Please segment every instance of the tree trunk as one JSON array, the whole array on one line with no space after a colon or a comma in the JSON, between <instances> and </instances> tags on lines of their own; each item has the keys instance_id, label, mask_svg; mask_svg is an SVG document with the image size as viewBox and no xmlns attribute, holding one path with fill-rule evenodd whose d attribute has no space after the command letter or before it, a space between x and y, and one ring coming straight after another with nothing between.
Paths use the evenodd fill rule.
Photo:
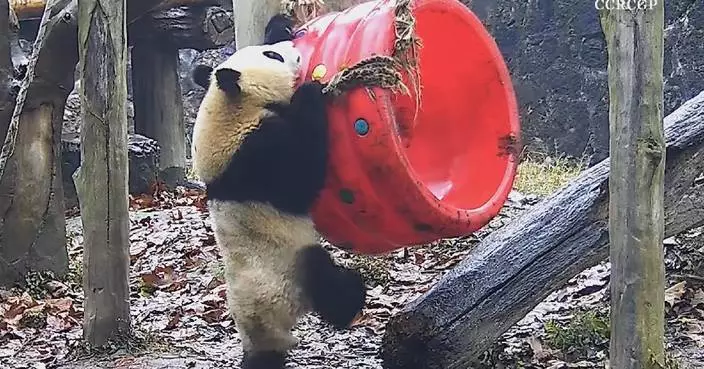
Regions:
<instances>
[{"instance_id":1,"label":"tree trunk","mask_svg":"<svg viewBox=\"0 0 704 369\"><path fill-rule=\"evenodd\" d=\"M185 180L186 158L185 128L183 114L183 104L178 72L179 55L178 49L167 44L162 47L150 42L138 42L132 49L132 73L135 120L135 132L156 140L160 147L159 166L161 179L171 186L181 183Z\"/></svg>"},{"instance_id":2,"label":"tree trunk","mask_svg":"<svg viewBox=\"0 0 704 369\"><path fill-rule=\"evenodd\" d=\"M664 6L661 0L653 9L632 11L624 10L601 10L601 21L607 41L610 125L609 230L611 273L611 308L610 365L615 368L656 368L655 362L664 364L664 287L665 271L663 250L664 218L664 180L665 148L662 119L663 113L663 52Z\"/></svg>"},{"instance_id":3,"label":"tree trunk","mask_svg":"<svg viewBox=\"0 0 704 369\"><path fill-rule=\"evenodd\" d=\"M0 182L0 285L10 285L22 281L28 271L51 271L61 276L67 269L68 258L65 246L65 221L63 209L63 191L61 181L61 162L60 139L65 100L71 90L65 87L71 85L77 54L77 44L75 16L76 5L75 0L53 16L50 22L52 26L51 31L46 34L44 47L39 52L33 80L29 87L20 117L14 154L10 156ZM0 1L0 85L0 108L0 136L3 140L7 135L19 87L18 76L14 75L14 66L7 58L9 49L12 53L12 60L26 64L27 58L18 45L14 27L8 28L7 15L7 1ZM27 67L23 64L16 67Z\"/></svg>"},{"instance_id":4,"label":"tree trunk","mask_svg":"<svg viewBox=\"0 0 704 369\"><path fill-rule=\"evenodd\" d=\"M382 345L382 355L386 369L417 368L438 369L465 368L491 346L493 342L539 303L578 273L608 257L608 200L609 159L605 160L582 173L564 188L537 204L503 228L487 236L461 263L448 273L427 293L408 304L388 322ZM667 158L665 173L665 236L675 235L689 228L704 224L704 185L696 180L704 170L704 99L703 92L666 117Z\"/></svg>"},{"instance_id":5,"label":"tree trunk","mask_svg":"<svg viewBox=\"0 0 704 369\"><path fill-rule=\"evenodd\" d=\"M281 7L281 0L232 0L235 24L235 44L237 49L252 45L259 44L263 42L265 26L271 17L280 11Z\"/></svg>"},{"instance_id":6,"label":"tree trunk","mask_svg":"<svg viewBox=\"0 0 704 369\"><path fill-rule=\"evenodd\" d=\"M127 189L127 119L126 104L127 94L126 71L127 61L126 0L79 0L79 71L82 82L80 86L82 127L81 132L81 165L74 175L80 205L84 240L84 287L85 299L83 336L92 346L102 346L111 341L121 341L128 337L131 331L128 282L129 268L129 223Z\"/></svg>"}]
</instances>

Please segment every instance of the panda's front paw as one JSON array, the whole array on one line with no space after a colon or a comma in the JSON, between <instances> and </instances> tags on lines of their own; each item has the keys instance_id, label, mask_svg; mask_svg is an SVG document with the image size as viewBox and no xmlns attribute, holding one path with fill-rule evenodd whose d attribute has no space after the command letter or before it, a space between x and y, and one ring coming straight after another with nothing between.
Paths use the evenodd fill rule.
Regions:
<instances>
[{"instance_id":1,"label":"panda's front paw","mask_svg":"<svg viewBox=\"0 0 704 369\"><path fill-rule=\"evenodd\" d=\"M301 112L307 114L312 114L314 115L319 112L324 111L327 103L326 97L323 92L324 85L318 81L309 81L302 84L296 91L291 100L293 106Z\"/></svg>"},{"instance_id":2,"label":"panda's front paw","mask_svg":"<svg viewBox=\"0 0 704 369\"><path fill-rule=\"evenodd\" d=\"M322 96L325 85L318 80L312 80L306 82L302 84L300 88L305 90L308 93Z\"/></svg>"}]
</instances>

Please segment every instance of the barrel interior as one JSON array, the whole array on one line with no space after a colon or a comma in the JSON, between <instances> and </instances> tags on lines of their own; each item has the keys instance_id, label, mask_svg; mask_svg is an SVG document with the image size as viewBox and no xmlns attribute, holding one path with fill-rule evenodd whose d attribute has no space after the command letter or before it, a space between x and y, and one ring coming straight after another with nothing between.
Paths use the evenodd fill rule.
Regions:
<instances>
[{"instance_id":1,"label":"barrel interior","mask_svg":"<svg viewBox=\"0 0 704 369\"><path fill-rule=\"evenodd\" d=\"M512 185L515 166L510 135L518 130L515 100L507 71L493 40L473 14L448 6L449 2L429 1L415 9L416 31L422 42L419 52L419 64L422 102L413 125L402 133L406 157L417 177L435 197L450 205L460 209L478 209L499 196L506 196ZM415 112L414 98L400 97L398 113L404 122L412 122ZM406 78L408 86L412 88L411 82Z\"/></svg>"}]
</instances>

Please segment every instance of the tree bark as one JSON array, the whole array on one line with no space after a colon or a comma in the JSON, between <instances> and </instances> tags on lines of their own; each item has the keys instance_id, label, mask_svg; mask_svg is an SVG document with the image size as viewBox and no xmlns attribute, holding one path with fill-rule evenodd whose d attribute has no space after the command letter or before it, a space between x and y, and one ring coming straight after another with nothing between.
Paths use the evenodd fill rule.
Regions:
<instances>
[{"instance_id":1,"label":"tree bark","mask_svg":"<svg viewBox=\"0 0 704 369\"><path fill-rule=\"evenodd\" d=\"M608 200L609 159L606 159L581 174L565 187L539 203L500 230L489 235L456 267L447 274L428 292L406 306L390 320L382 344L382 355L386 369L411 368L465 368L488 348L493 342L552 292L561 287L576 274L608 257ZM703 92L666 117L667 158L665 172L665 237L675 235L691 227L704 224L704 184L695 181L704 170L704 101Z\"/></svg>"},{"instance_id":2,"label":"tree bark","mask_svg":"<svg viewBox=\"0 0 704 369\"><path fill-rule=\"evenodd\" d=\"M281 7L281 0L232 0L235 24L235 42L237 49L253 45L260 44L263 40L265 27L270 18L280 11Z\"/></svg>"},{"instance_id":3,"label":"tree bark","mask_svg":"<svg viewBox=\"0 0 704 369\"><path fill-rule=\"evenodd\" d=\"M20 117L14 154L9 157L4 173L0 179L0 285L10 285L22 281L28 271L51 271L61 276L67 269L68 258L65 246L65 221L63 209L63 191L61 183L61 161L60 139L65 101L69 93L77 54L76 20L75 15L76 1L53 13L51 31L45 35L45 45L39 52L33 80L29 86ZM7 50L11 50L13 60L17 63L26 63L27 59L17 43L16 35L8 29L6 21L0 21L0 92L4 99L0 100L0 136L3 140L7 135L19 88L19 79L23 75L16 75L15 69L26 70L26 64L13 65L7 58ZM0 11L4 18L7 13L6 7ZM6 6L7 1L1 1L2 7Z\"/></svg>"},{"instance_id":4,"label":"tree bark","mask_svg":"<svg viewBox=\"0 0 704 369\"><path fill-rule=\"evenodd\" d=\"M664 4L660 2L651 9L630 11L626 10L601 10L601 21L607 41L610 127L609 226L611 273L611 308L610 363L612 367L627 369L664 367L664 287L665 271L663 250L664 216L664 181L665 147L662 122L663 108L663 54Z\"/></svg>"},{"instance_id":5,"label":"tree bark","mask_svg":"<svg viewBox=\"0 0 704 369\"><path fill-rule=\"evenodd\" d=\"M80 205L84 240L84 288L85 298L83 338L92 346L102 346L112 341L123 341L131 332L128 277L129 273L129 224L127 186L127 119L126 104L127 94L126 71L127 61L126 0L80 0L79 11L79 71L82 82L80 86L82 128L81 133L81 166L74 175Z\"/></svg>"},{"instance_id":6,"label":"tree bark","mask_svg":"<svg viewBox=\"0 0 704 369\"><path fill-rule=\"evenodd\" d=\"M130 26L130 44L143 44L147 42L162 45L169 45L175 49L194 49L199 51L221 47L234 40L234 23L232 17L232 13L219 6L193 6L191 7L180 7L159 11L141 19Z\"/></svg>"},{"instance_id":7,"label":"tree bark","mask_svg":"<svg viewBox=\"0 0 704 369\"><path fill-rule=\"evenodd\" d=\"M160 173L159 177L168 185L172 187L184 181L186 170L186 156L185 129L183 113L183 104L178 72L178 64L179 60L178 49L167 46L161 47L150 42L139 42L132 49L132 67L135 132L156 140L160 146L159 167Z\"/></svg>"}]
</instances>

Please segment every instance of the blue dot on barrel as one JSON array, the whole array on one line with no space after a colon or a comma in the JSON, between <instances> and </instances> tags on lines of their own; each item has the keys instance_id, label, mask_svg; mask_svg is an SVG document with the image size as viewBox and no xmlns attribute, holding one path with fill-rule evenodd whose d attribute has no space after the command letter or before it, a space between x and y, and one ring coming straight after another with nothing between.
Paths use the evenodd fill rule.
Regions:
<instances>
[{"instance_id":1,"label":"blue dot on barrel","mask_svg":"<svg viewBox=\"0 0 704 369\"><path fill-rule=\"evenodd\" d=\"M369 131L369 125L367 121L363 119L360 118L355 121L354 126L356 133L362 136L366 135Z\"/></svg>"}]
</instances>

